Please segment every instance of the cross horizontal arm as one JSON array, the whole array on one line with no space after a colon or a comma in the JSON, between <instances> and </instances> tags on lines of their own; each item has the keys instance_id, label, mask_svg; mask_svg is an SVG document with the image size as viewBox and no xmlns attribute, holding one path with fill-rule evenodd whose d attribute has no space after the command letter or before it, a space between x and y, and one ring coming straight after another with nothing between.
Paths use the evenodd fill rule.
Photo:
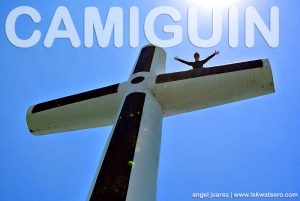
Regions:
<instances>
[{"instance_id":1,"label":"cross horizontal arm","mask_svg":"<svg viewBox=\"0 0 300 201\"><path fill-rule=\"evenodd\" d=\"M250 98L274 92L274 87L272 73L268 59L262 59L218 66L208 68L172 73L158 75L156 81L156 85L153 91L154 95L161 104L165 116L173 115L223 104Z\"/></svg>"},{"instance_id":2,"label":"cross horizontal arm","mask_svg":"<svg viewBox=\"0 0 300 201\"><path fill-rule=\"evenodd\" d=\"M49 101L32 106L28 109L27 116L27 124L31 133L37 135L68 131L102 126L111 125L116 117L120 103L122 99L122 94L118 93L119 89L119 84L109 86L85 92L65 97Z\"/></svg>"},{"instance_id":3,"label":"cross horizontal arm","mask_svg":"<svg viewBox=\"0 0 300 201\"><path fill-rule=\"evenodd\" d=\"M187 79L205 76L224 73L233 72L237 71L263 67L263 60L260 59L258 60L247 61L243 62L230 64L211 67L207 68L190 70L188 71L184 71L172 73L161 74L157 76L156 83L162 83Z\"/></svg>"}]
</instances>

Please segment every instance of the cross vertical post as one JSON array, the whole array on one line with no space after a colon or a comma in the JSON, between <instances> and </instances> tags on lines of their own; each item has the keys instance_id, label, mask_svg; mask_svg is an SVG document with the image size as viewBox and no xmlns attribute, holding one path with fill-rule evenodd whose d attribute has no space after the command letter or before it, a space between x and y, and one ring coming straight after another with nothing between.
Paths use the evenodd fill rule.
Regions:
<instances>
[{"instance_id":1,"label":"cross vertical post","mask_svg":"<svg viewBox=\"0 0 300 201\"><path fill-rule=\"evenodd\" d=\"M156 48L153 46L143 48L133 70L128 82L128 86L125 92L123 103L105 149L105 155L102 161L96 181L94 183L94 187L90 195L90 200L116 201L135 200L154 201L156 198L157 177L159 158L163 113L160 105L147 88L155 83L155 79L158 73L162 73L165 68L165 62L166 58L165 53L161 48Z\"/></svg>"}]
</instances>

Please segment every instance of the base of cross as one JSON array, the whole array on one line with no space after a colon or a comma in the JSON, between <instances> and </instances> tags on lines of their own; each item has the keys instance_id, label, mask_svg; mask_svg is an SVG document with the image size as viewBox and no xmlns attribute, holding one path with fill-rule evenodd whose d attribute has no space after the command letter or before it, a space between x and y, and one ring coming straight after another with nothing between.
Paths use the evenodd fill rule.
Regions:
<instances>
[{"instance_id":1,"label":"base of cross","mask_svg":"<svg viewBox=\"0 0 300 201\"><path fill-rule=\"evenodd\" d=\"M162 122L163 117L206 108L260 96L274 92L274 86L270 64L267 58L205 68L201 71L194 70L171 73L165 73L166 54L163 49L149 44L142 49L128 81L97 89L38 104L29 108L27 114L27 122L29 131L35 135L39 135L112 125L114 125L108 140L88 196L89 200L114 201L156 201L157 174L159 162Z\"/></svg>"}]
</instances>

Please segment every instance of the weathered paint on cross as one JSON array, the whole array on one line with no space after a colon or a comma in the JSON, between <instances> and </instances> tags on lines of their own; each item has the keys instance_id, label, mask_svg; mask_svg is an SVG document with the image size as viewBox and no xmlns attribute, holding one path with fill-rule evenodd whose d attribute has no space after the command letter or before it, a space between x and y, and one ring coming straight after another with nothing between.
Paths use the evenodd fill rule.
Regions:
<instances>
[{"instance_id":1,"label":"weathered paint on cross","mask_svg":"<svg viewBox=\"0 0 300 201\"><path fill-rule=\"evenodd\" d=\"M113 201L154 201L156 197L156 187L160 148L162 124L162 117L205 108L241 100L274 92L274 85L270 65L267 59L262 59L206 68L202 71L194 70L171 73L165 73L166 52L161 48L150 45L145 47L141 51L131 75L127 82L122 83L38 104L29 108L27 115L27 122L30 132L37 135L111 125L114 125L106 145L104 153L100 161L88 198L89 200Z\"/></svg>"}]
</instances>

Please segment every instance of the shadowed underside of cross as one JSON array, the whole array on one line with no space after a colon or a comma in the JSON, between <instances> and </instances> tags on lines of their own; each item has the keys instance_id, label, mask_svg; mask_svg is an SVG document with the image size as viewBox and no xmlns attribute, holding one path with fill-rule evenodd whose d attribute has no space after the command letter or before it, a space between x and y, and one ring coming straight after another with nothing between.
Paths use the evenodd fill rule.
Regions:
<instances>
[{"instance_id":1,"label":"shadowed underside of cross","mask_svg":"<svg viewBox=\"0 0 300 201\"><path fill-rule=\"evenodd\" d=\"M149 45L142 49L128 82L116 84L102 88L38 104L30 107L27 113L27 122L29 130L33 134L38 135L104 126L114 124L113 128L105 147L104 153L100 160L88 199L106 201L154 201L156 197L156 187L161 135L162 121L163 117L224 104L275 92L270 64L267 59L261 59L206 68L202 71L194 70L171 73L165 73L166 54L162 48Z\"/></svg>"}]
</instances>

